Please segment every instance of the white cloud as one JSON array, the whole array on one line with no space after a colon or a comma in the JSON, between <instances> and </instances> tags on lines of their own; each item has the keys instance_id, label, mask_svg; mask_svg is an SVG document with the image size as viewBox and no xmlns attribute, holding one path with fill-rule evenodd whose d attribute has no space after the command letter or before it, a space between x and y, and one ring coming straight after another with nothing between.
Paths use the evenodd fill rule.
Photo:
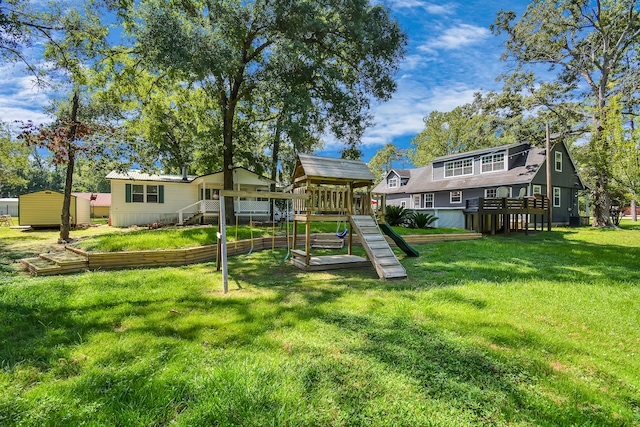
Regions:
<instances>
[{"instance_id":1,"label":"white cloud","mask_svg":"<svg viewBox=\"0 0 640 427\"><path fill-rule=\"evenodd\" d=\"M374 125L367 130L362 140L363 148L379 147L400 137L413 137L424 129L424 117L434 110L443 111L449 111L457 106L472 102L474 93L480 89L469 87L463 84L453 85L445 87L436 87L432 89L411 79L401 80L397 91L391 100L374 108ZM343 143L329 136L324 139L323 151L338 151L343 147Z\"/></svg>"},{"instance_id":2,"label":"white cloud","mask_svg":"<svg viewBox=\"0 0 640 427\"><path fill-rule=\"evenodd\" d=\"M419 0L391 0L389 3L392 9L422 9L433 15L450 15L454 13L457 5L450 3L440 4L436 4Z\"/></svg>"},{"instance_id":3,"label":"white cloud","mask_svg":"<svg viewBox=\"0 0 640 427\"><path fill-rule=\"evenodd\" d=\"M12 123L17 120L24 121L31 120L36 123L50 122L51 118L44 113L43 108L49 102L50 94L35 85L34 76L18 74L16 68L11 66L2 66L0 70L3 82L0 92L0 120L8 123Z\"/></svg>"},{"instance_id":4,"label":"white cloud","mask_svg":"<svg viewBox=\"0 0 640 427\"><path fill-rule=\"evenodd\" d=\"M446 29L436 39L418 47L418 50L424 52L432 52L436 49L455 50L467 46L477 44L488 38L490 36L490 32L487 28L466 24L460 24L459 26Z\"/></svg>"}]
</instances>

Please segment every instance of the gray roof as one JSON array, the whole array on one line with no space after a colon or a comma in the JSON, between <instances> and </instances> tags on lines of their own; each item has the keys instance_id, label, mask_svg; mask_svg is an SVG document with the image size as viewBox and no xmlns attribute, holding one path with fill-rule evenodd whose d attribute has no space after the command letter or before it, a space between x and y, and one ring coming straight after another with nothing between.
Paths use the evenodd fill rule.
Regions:
<instances>
[{"instance_id":1,"label":"gray roof","mask_svg":"<svg viewBox=\"0 0 640 427\"><path fill-rule=\"evenodd\" d=\"M445 156L437 158L429 165L411 170L411 176L407 185L395 188L387 188L385 179L374 188L374 192L390 194L411 194L441 191L452 191L464 189L489 187L505 185L526 184L531 182L544 163L545 157L545 148L530 146L524 151L515 153L515 155L526 155L526 159L523 165L503 171L441 179L433 181L433 163L460 158L466 158L496 151L502 151L522 145L522 143L518 143L458 154L454 156Z\"/></svg>"},{"instance_id":2,"label":"gray roof","mask_svg":"<svg viewBox=\"0 0 640 427\"><path fill-rule=\"evenodd\" d=\"M373 184L375 179L373 174L365 163L361 161L336 158L323 157L305 154L299 154L293 176L294 182L304 180L312 179L317 182L334 183L342 183L353 182L357 184L364 185Z\"/></svg>"},{"instance_id":3,"label":"gray roof","mask_svg":"<svg viewBox=\"0 0 640 427\"><path fill-rule=\"evenodd\" d=\"M411 170L409 169L391 169L390 172L395 172L396 174L397 175L402 178L410 178L411 174Z\"/></svg>"},{"instance_id":4,"label":"gray roof","mask_svg":"<svg viewBox=\"0 0 640 427\"><path fill-rule=\"evenodd\" d=\"M372 191L376 193L395 194L401 194L406 193L406 185L393 188L387 188L387 179L390 173L394 173L402 178L408 178L410 183L412 182L413 178L419 175L423 175L422 170L428 167L430 172L431 170L431 165L412 169L393 169L388 172L385 177ZM398 171L402 171L403 175L400 175ZM431 172L427 173L431 177Z\"/></svg>"}]
</instances>

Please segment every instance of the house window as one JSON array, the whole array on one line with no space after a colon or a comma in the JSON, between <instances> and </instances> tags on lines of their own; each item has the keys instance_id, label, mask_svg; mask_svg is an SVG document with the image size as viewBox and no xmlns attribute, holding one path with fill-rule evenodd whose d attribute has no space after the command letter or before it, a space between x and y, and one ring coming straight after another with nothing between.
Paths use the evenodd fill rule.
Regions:
<instances>
[{"instance_id":1,"label":"house window","mask_svg":"<svg viewBox=\"0 0 640 427\"><path fill-rule=\"evenodd\" d=\"M473 159L463 159L445 163L445 177L452 177L466 175L473 175Z\"/></svg>"},{"instance_id":2,"label":"house window","mask_svg":"<svg viewBox=\"0 0 640 427\"><path fill-rule=\"evenodd\" d=\"M553 206L556 207L560 207L561 205L561 189L558 187L553 187Z\"/></svg>"},{"instance_id":3,"label":"house window","mask_svg":"<svg viewBox=\"0 0 640 427\"><path fill-rule=\"evenodd\" d=\"M434 197L433 193L429 193L424 195L424 208L434 208Z\"/></svg>"},{"instance_id":4,"label":"house window","mask_svg":"<svg viewBox=\"0 0 640 427\"><path fill-rule=\"evenodd\" d=\"M497 196L497 190L496 188L492 188L490 189L485 189L485 198L496 198Z\"/></svg>"},{"instance_id":5,"label":"house window","mask_svg":"<svg viewBox=\"0 0 640 427\"><path fill-rule=\"evenodd\" d=\"M533 194L542 194L541 185L533 185Z\"/></svg>"},{"instance_id":6,"label":"house window","mask_svg":"<svg viewBox=\"0 0 640 427\"><path fill-rule=\"evenodd\" d=\"M413 207L416 209L420 209L421 207L421 195L414 195L413 198Z\"/></svg>"},{"instance_id":7,"label":"house window","mask_svg":"<svg viewBox=\"0 0 640 427\"><path fill-rule=\"evenodd\" d=\"M158 203L158 186L156 185L148 185L146 186L147 194L147 203Z\"/></svg>"},{"instance_id":8,"label":"house window","mask_svg":"<svg viewBox=\"0 0 640 427\"><path fill-rule=\"evenodd\" d=\"M144 185L132 185L132 202L139 203L143 203L144 201Z\"/></svg>"},{"instance_id":9,"label":"house window","mask_svg":"<svg viewBox=\"0 0 640 427\"><path fill-rule=\"evenodd\" d=\"M400 205L402 208L406 208L406 200L405 202L404 200L400 202Z\"/></svg>"},{"instance_id":10,"label":"house window","mask_svg":"<svg viewBox=\"0 0 640 427\"><path fill-rule=\"evenodd\" d=\"M453 191L451 192L450 193L450 203L454 204L455 203L462 203L462 191Z\"/></svg>"},{"instance_id":11,"label":"house window","mask_svg":"<svg viewBox=\"0 0 640 427\"><path fill-rule=\"evenodd\" d=\"M555 154L555 171L560 172L562 172L562 152L556 151Z\"/></svg>"},{"instance_id":12,"label":"house window","mask_svg":"<svg viewBox=\"0 0 640 427\"><path fill-rule=\"evenodd\" d=\"M499 154L494 154L483 156L481 160L482 167L481 170L482 173L497 171L504 170L505 168L505 153L497 153Z\"/></svg>"},{"instance_id":13,"label":"house window","mask_svg":"<svg viewBox=\"0 0 640 427\"><path fill-rule=\"evenodd\" d=\"M390 178L388 181L388 188L397 188L398 186L398 179L396 178Z\"/></svg>"}]
</instances>

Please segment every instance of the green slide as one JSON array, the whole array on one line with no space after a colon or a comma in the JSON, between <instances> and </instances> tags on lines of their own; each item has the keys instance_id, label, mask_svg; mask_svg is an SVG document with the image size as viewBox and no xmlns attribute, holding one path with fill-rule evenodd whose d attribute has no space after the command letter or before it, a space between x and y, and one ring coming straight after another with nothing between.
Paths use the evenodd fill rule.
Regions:
<instances>
[{"instance_id":1,"label":"green slide","mask_svg":"<svg viewBox=\"0 0 640 427\"><path fill-rule=\"evenodd\" d=\"M379 226L382 231L387 235L392 238L392 239L400 249L406 253L410 257L419 257L419 252L407 244L405 240L393 230L391 226L386 223L380 223Z\"/></svg>"}]
</instances>

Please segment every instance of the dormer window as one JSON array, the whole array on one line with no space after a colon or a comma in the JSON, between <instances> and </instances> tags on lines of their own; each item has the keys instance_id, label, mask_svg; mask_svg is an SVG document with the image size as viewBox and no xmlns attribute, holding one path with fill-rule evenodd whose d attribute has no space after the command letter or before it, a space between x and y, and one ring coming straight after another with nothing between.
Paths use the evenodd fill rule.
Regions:
<instances>
[{"instance_id":1,"label":"dormer window","mask_svg":"<svg viewBox=\"0 0 640 427\"><path fill-rule=\"evenodd\" d=\"M445 173L445 177L453 177L473 174L473 159L470 158L468 159L457 160L444 163Z\"/></svg>"},{"instance_id":2,"label":"dormer window","mask_svg":"<svg viewBox=\"0 0 640 427\"><path fill-rule=\"evenodd\" d=\"M484 173L505 170L505 153L498 153L482 156L481 162L482 166L481 172Z\"/></svg>"},{"instance_id":3,"label":"dormer window","mask_svg":"<svg viewBox=\"0 0 640 427\"><path fill-rule=\"evenodd\" d=\"M388 181L388 188L397 188L398 186L398 178L390 178Z\"/></svg>"}]
</instances>

